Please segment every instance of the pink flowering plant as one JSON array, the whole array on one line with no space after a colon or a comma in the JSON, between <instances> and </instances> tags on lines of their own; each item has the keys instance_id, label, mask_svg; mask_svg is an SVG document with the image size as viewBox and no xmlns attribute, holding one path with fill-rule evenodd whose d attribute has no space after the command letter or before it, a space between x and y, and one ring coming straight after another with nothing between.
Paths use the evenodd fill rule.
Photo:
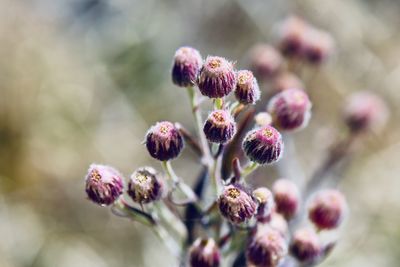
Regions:
<instances>
[{"instance_id":1,"label":"pink flowering plant","mask_svg":"<svg viewBox=\"0 0 400 267\"><path fill-rule=\"evenodd\" d=\"M280 168L292 168L290 161L296 161L292 146L293 132L303 130L312 118L312 102L307 91L307 83L300 78L302 68L318 68L333 54L334 42L329 34L308 24L300 18L290 17L281 24L276 45L259 44L249 51L249 70L237 70L233 62L218 56L208 56L204 59L196 49L191 47L180 47L173 57L172 80L175 85L188 91L196 134L192 133L179 123L167 121L156 122L145 135L144 142L149 155L163 167L163 173L158 172L154 167L144 166L135 170L128 179L111 166L92 164L85 179L88 199L101 206L109 206L114 214L149 226L179 260L181 266L201 267L240 266L270 267L279 266L315 266L325 260L336 244L337 233L348 211L345 196L336 189L338 181L331 179L329 173L343 162L348 160L356 142L368 133L381 129L386 121L388 112L384 103L379 97L367 92L362 92L348 98L343 111L343 121L348 129L329 150L312 176L305 183L294 177L281 177L270 186L254 187L255 170L261 169L259 173L265 172L267 165ZM198 164L202 166L201 172L194 177L195 182L193 188L173 170L172 161L178 158L185 147L193 150L198 157ZM213 107L205 118L202 103L212 101ZM332 232L335 237L327 240L320 236L327 231Z\"/></svg>"}]
</instances>

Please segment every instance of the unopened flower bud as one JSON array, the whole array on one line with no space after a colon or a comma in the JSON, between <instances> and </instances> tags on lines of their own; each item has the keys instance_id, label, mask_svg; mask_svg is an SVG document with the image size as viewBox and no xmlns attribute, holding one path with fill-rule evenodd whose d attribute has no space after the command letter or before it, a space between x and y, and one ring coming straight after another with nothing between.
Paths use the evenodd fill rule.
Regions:
<instances>
[{"instance_id":1,"label":"unopened flower bud","mask_svg":"<svg viewBox=\"0 0 400 267\"><path fill-rule=\"evenodd\" d=\"M198 86L202 94L211 98L221 98L229 94L236 86L236 75L234 69L233 64L224 58L215 56L208 56L205 61L200 71L198 82Z\"/></svg>"},{"instance_id":2,"label":"unopened flower bud","mask_svg":"<svg viewBox=\"0 0 400 267\"><path fill-rule=\"evenodd\" d=\"M309 63L318 65L326 61L330 57L333 52L334 47L334 43L333 39L330 34L320 30L315 29L310 27L307 31L306 35L304 39L304 44L303 55Z\"/></svg>"},{"instance_id":3,"label":"unopened flower bud","mask_svg":"<svg viewBox=\"0 0 400 267\"><path fill-rule=\"evenodd\" d=\"M245 153L250 160L259 164L269 164L275 162L279 160L282 154L284 147L281 134L272 126L267 125L260 128L250 131L245 137L243 143L243 149Z\"/></svg>"},{"instance_id":4,"label":"unopened flower bud","mask_svg":"<svg viewBox=\"0 0 400 267\"><path fill-rule=\"evenodd\" d=\"M242 70L237 72L237 85L235 91L235 96L239 103L247 105L248 104L255 104L255 102L259 100L260 96L260 90L256 79L251 71L246 70Z\"/></svg>"},{"instance_id":5,"label":"unopened flower bud","mask_svg":"<svg viewBox=\"0 0 400 267\"><path fill-rule=\"evenodd\" d=\"M98 204L104 206L113 204L122 193L123 191L123 178L121 174L115 169L109 166L95 164L91 164L89 168L88 173L85 179L86 185L86 192L89 199Z\"/></svg>"},{"instance_id":6,"label":"unopened flower bud","mask_svg":"<svg viewBox=\"0 0 400 267\"><path fill-rule=\"evenodd\" d=\"M255 122L257 125L262 127L263 126L270 125L272 123L272 119L271 115L267 112L260 112L256 114L254 118Z\"/></svg>"},{"instance_id":7,"label":"unopened flower bud","mask_svg":"<svg viewBox=\"0 0 400 267\"><path fill-rule=\"evenodd\" d=\"M311 201L309 207L308 215L310 219L318 229L323 230L328 230L333 229L338 227L342 221L347 207L345 198L339 191L331 189L318 191Z\"/></svg>"},{"instance_id":8,"label":"unopened flower bud","mask_svg":"<svg viewBox=\"0 0 400 267\"><path fill-rule=\"evenodd\" d=\"M316 232L310 229L304 228L305 229L300 229L295 232L290 246L290 251L293 256L300 262L305 263L312 263L317 261L320 256L322 252L322 245Z\"/></svg>"},{"instance_id":9,"label":"unopened flower bud","mask_svg":"<svg viewBox=\"0 0 400 267\"><path fill-rule=\"evenodd\" d=\"M252 192L253 197L255 198L258 203L258 207L257 210L256 217L259 222L268 222L271 218L271 214L273 210L274 206L274 201L273 196L271 192L268 188L264 187L259 187Z\"/></svg>"},{"instance_id":10,"label":"unopened flower bud","mask_svg":"<svg viewBox=\"0 0 400 267\"><path fill-rule=\"evenodd\" d=\"M273 92L278 93L288 89L296 88L300 89L304 89L304 85L300 78L294 74L289 72L285 72L276 76L276 78L274 79L272 87L273 87Z\"/></svg>"},{"instance_id":11,"label":"unopened flower bud","mask_svg":"<svg viewBox=\"0 0 400 267\"><path fill-rule=\"evenodd\" d=\"M278 230L283 236L286 236L288 233L288 224L284 217L280 214L276 212L272 212L270 222L269 220L268 225L274 229Z\"/></svg>"},{"instance_id":12,"label":"unopened flower bud","mask_svg":"<svg viewBox=\"0 0 400 267\"><path fill-rule=\"evenodd\" d=\"M219 267L221 259L220 251L214 240L210 238L208 239L202 239L198 238L193 244L190 249L189 254L189 261L191 267Z\"/></svg>"},{"instance_id":13,"label":"unopened flower bud","mask_svg":"<svg viewBox=\"0 0 400 267\"><path fill-rule=\"evenodd\" d=\"M275 95L270 101L268 107L268 111L271 115L273 119L274 125L283 130L295 130L300 129L304 127L308 124L309 119L311 115L311 103L306 93L303 90L294 88L285 90Z\"/></svg>"},{"instance_id":14,"label":"unopened flower bud","mask_svg":"<svg viewBox=\"0 0 400 267\"><path fill-rule=\"evenodd\" d=\"M352 94L347 101L344 110L344 119L347 125L352 132L373 131L379 131L384 127L388 120L389 112L386 105L382 99L378 96L372 93L364 91Z\"/></svg>"},{"instance_id":15,"label":"unopened flower bud","mask_svg":"<svg viewBox=\"0 0 400 267\"><path fill-rule=\"evenodd\" d=\"M246 257L248 262L256 267L274 267L278 266L287 253L287 244L284 238L280 232L272 228L268 227L257 232L248 245L246 252Z\"/></svg>"},{"instance_id":16,"label":"unopened flower bud","mask_svg":"<svg viewBox=\"0 0 400 267\"><path fill-rule=\"evenodd\" d=\"M276 209L278 213L282 214L287 220L292 218L297 212L299 208L300 194L297 186L292 182L286 179L279 179L274 183L273 188L273 192L276 205Z\"/></svg>"},{"instance_id":17,"label":"unopened flower bud","mask_svg":"<svg viewBox=\"0 0 400 267\"><path fill-rule=\"evenodd\" d=\"M173 83L181 87L186 87L194 85L196 81L201 67L203 62L202 58L198 50L191 47L180 47L175 53L173 61L172 73L172 77Z\"/></svg>"},{"instance_id":18,"label":"unopened flower bud","mask_svg":"<svg viewBox=\"0 0 400 267\"><path fill-rule=\"evenodd\" d=\"M157 200L161 198L163 191L164 186L162 182L159 178L159 175L156 170L150 167L143 167L136 170L131 176L129 180L128 187L128 193L134 202L141 203L143 204L152 202Z\"/></svg>"},{"instance_id":19,"label":"unopened flower bud","mask_svg":"<svg viewBox=\"0 0 400 267\"><path fill-rule=\"evenodd\" d=\"M204 125L203 130L206 137L210 142L219 143L225 143L231 140L236 132L236 124L232 116L229 111L225 110L215 110L209 115Z\"/></svg>"},{"instance_id":20,"label":"unopened flower bud","mask_svg":"<svg viewBox=\"0 0 400 267\"><path fill-rule=\"evenodd\" d=\"M259 79L264 80L269 78L278 72L282 64L282 57L280 53L273 46L266 44L256 44L250 51L250 64L251 70L253 70L255 74Z\"/></svg>"},{"instance_id":21,"label":"unopened flower bud","mask_svg":"<svg viewBox=\"0 0 400 267\"><path fill-rule=\"evenodd\" d=\"M178 129L174 125L173 123L166 121L161 121L163 122L158 122L150 128L146 135L146 145L147 149L152 157L161 161L166 161L177 157L180 153L183 148L183 139Z\"/></svg>"},{"instance_id":22,"label":"unopened flower bud","mask_svg":"<svg viewBox=\"0 0 400 267\"><path fill-rule=\"evenodd\" d=\"M225 187L222 193L218 199L218 204L221 214L232 223L237 224L243 223L253 217L257 206L255 202L249 194L245 190L245 189L238 185L230 185Z\"/></svg>"},{"instance_id":23,"label":"unopened flower bud","mask_svg":"<svg viewBox=\"0 0 400 267\"><path fill-rule=\"evenodd\" d=\"M281 51L285 56L292 57L298 57L302 55L304 44L304 40L306 32L309 26L306 22L299 18L294 16L291 16L285 20L280 26L279 31L278 41L278 45Z\"/></svg>"}]
</instances>

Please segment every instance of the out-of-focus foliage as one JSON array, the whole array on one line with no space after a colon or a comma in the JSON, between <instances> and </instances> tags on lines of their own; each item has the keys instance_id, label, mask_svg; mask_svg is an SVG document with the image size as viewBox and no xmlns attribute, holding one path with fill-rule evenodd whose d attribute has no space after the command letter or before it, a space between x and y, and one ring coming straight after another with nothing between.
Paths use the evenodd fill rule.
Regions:
<instances>
[{"instance_id":1,"label":"out-of-focus foliage","mask_svg":"<svg viewBox=\"0 0 400 267\"><path fill-rule=\"evenodd\" d=\"M293 12L334 34L338 50L333 60L320 70L308 74L313 80L309 83L315 114L308 129L295 135L298 151L314 151L299 159L309 175L318 164L317 160L331 143L332 132L344 130L340 117L340 108L345 97L352 91L367 89L382 95L389 103L392 114L388 129L383 134L370 138L342 178L341 188L346 193L352 211L337 249L323 266L398 266L399 262L400 182L398 178L400 150L400 92L400 36L398 32L400 5L399 1L339 1L335 0L275 1L236 0L232 1L92 0L54 1L48 0L1 0L0 8L0 266L13 267L167 266L173 266L175 260L146 227L113 217L105 208L96 207L85 199L83 177L91 161L114 165L127 175L139 166L150 163L150 159L141 143L146 129L155 121L167 118L191 127L185 92L170 82L171 59L176 48L182 45L190 45L199 49L203 55L211 54L224 56L243 64L247 50L258 41L273 41L274 24ZM184 177L199 168L191 159L193 155L186 149L187 161L179 160L176 164Z\"/></svg>"}]
</instances>

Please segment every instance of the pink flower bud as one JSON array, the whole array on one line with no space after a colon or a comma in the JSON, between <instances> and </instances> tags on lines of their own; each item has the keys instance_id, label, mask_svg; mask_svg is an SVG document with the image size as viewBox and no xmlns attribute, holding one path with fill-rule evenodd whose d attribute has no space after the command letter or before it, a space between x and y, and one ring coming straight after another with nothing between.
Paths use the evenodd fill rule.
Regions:
<instances>
[{"instance_id":1,"label":"pink flower bud","mask_svg":"<svg viewBox=\"0 0 400 267\"><path fill-rule=\"evenodd\" d=\"M225 110L215 110L209 115L204 125L203 130L206 137L210 142L219 143L225 143L231 140L236 132L236 124L232 116L229 111Z\"/></svg>"},{"instance_id":2,"label":"pink flower bud","mask_svg":"<svg viewBox=\"0 0 400 267\"><path fill-rule=\"evenodd\" d=\"M131 197L134 202L141 203L149 203L157 200L161 198L163 192L164 186L163 182L159 179L159 175L156 170L150 167L143 167L136 170L131 176L129 180L128 187L128 193Z\"/></svg>"},{"instance_id":3,"label":"pink flower bud","mask_svg":"<svg viewBox=\"0 0 400 267\"><path fill-rule=\"evenodd\" d=\"M190 47L180 47L175 53L173 61L172 73L172 77L173 83L181 87L186 87L194 85L199 73L201 67L203 62L202 58L198 50Z\"/></svg>"},{"instance_id":4,"label":"pink flower bud","mask_svg":"<svg viewBox=\"0 0 400 267\"><path fill-rule=\"evenodd\" d=\"M260 187L256 189L255 189L252 194L255 199L258 203L258 205L256 217L259 222L268 222L271 218L271 214L273 210L274 206L274 201L273 196L271 192L268 188L264 187Z\"/></svg>"},{"instance_id":5,"label":"pink flower bud","mask_svg":"<svg viewBox=\"0 0 400 267\"><path fill-rule=\"evenodd\" d=\"M320 30L315 29L310 27L307 31L304 41L303 55L309 63L318 65L326 61L330 57L333 52L334 48L334 43L333 39L330 34Z\"/></svg>"},{"instance_id":6,"label":"pink flower bud","mask_svg":"<svg viewBox=\"0 0 400 267\"><path fill-rule=\"evenodd\" d=\"M115 169L109 166L95 164L91 164L89 168L88 173L85 179L86 185L86 192L89 199L98 204L104 206L113 204L122 193L123 191L123 178L121 174Z\"/></svg>"},{"instance_id":7,"label":"pink flower bud","mask_svg":"<svg viewBox=\"0 0 400 267\"><path fill-rule=\"evenodd\" d=\"M304 229L300 229L295 232L290 246L290 251L293 256L299 261L303 263L308 263L308 264L316 262L321 255L323 248L318 236L315 231L305 228Z\"/></svg>"},{"instance_id":8,"label":"pink flower bud","mask_svg":"<svg viewBox=\"0 0 400 267\"><path fill-rule=\"evenodd\" d=\"M299 190L296 185L292 182L286 179L279 179L274 183L273 188L273 192L276 205L276 209L278 213L282 214L287 220L291 219L297 212L299 208L300 196Z\"/></svg>"},{"instance_id":9,"label":"pink flower bud","mask_svg":"<svg viewBox=\"0 0 400 267\"><path fill-rule=\"evenodd\" d=\"M266 44L256 44L250 51L250 66L251 70L253 70L255 74L259 79L264 80L269 78L278 72L282 64L282 57L280 53L273 46Z\"/></svg>"},{"instance_id":10,"label":"pink flower bud","mask_svg":"<svg viewBox=\"0 0 400 267\"><path fill-rule=\"evenodd\" d=\"M235 96L238 101L242 104L255 104L255 102L259 100L260 96L260 90L256 79L251 71L246 70L242 70L237 73L237 85L235 91Z\"/></svg>"},{"instance_id":11,"label":"pink flower bud","mask_svg":"<svg viewBox=\"0 0 400 267\"><path fill-rule=\"evenodd\" d=\"M294 74L289 72L285 72L280 74L274 79L272 87L273 87L273 92L279 93L285 90L295 88L300 89L304 89L304 85L300 78Z\"/></svg>"},{"instance_id":12,"label":"pink flower bud","mask_svg":"<svg viewBox=\"0 0 400 267\"><path fill-rule=\"evenodd\" d=\"M301 56L304 48L304 40L306 32L309 26L307 23L298 17L294 16L290 16L281 24L279 28L278 45L281 51L285 56L292 57L297 57Z\"/></svg>"},{"instance_id":13,"label":"pink flower bud","mask_svg":"<svg viewBox=\"0 0 400 267\"><path fill-rule=\"evenodd\" d=\"M220 267L221 256L220 251L214 240L210 238L208 239L202 239L198 238L193 244L190 248L189 255L189 261L191 267Z\"/></svg>"}]
</instances>

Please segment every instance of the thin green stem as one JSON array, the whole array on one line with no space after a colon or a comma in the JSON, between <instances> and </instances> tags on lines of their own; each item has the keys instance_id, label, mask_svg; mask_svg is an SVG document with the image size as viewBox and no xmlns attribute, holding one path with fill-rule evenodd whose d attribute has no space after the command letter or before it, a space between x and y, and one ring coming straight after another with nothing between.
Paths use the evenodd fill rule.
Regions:
<instances>
[{"instance_id":1,"label":"thin green stem","mask_svg":"<svg viewBox=\"0 0 400 267\"><path fill-rule=\"evenodd\" d=\"M215 109L223 109L223 107L224 103L223 98L216 98L214 102Z\"/></svg>"},{"instance_id":2,"label":"thin green stem","mask_svg":"<svg viewBox=\"0 0 400 267\"><path fill-rule=\"evenodd\" d=\"M260 165L254 162L250 162L244 169L243 167L243 170L241 174L242 179L244 179L258 168Z\"/></svg>"}]
</instances>

